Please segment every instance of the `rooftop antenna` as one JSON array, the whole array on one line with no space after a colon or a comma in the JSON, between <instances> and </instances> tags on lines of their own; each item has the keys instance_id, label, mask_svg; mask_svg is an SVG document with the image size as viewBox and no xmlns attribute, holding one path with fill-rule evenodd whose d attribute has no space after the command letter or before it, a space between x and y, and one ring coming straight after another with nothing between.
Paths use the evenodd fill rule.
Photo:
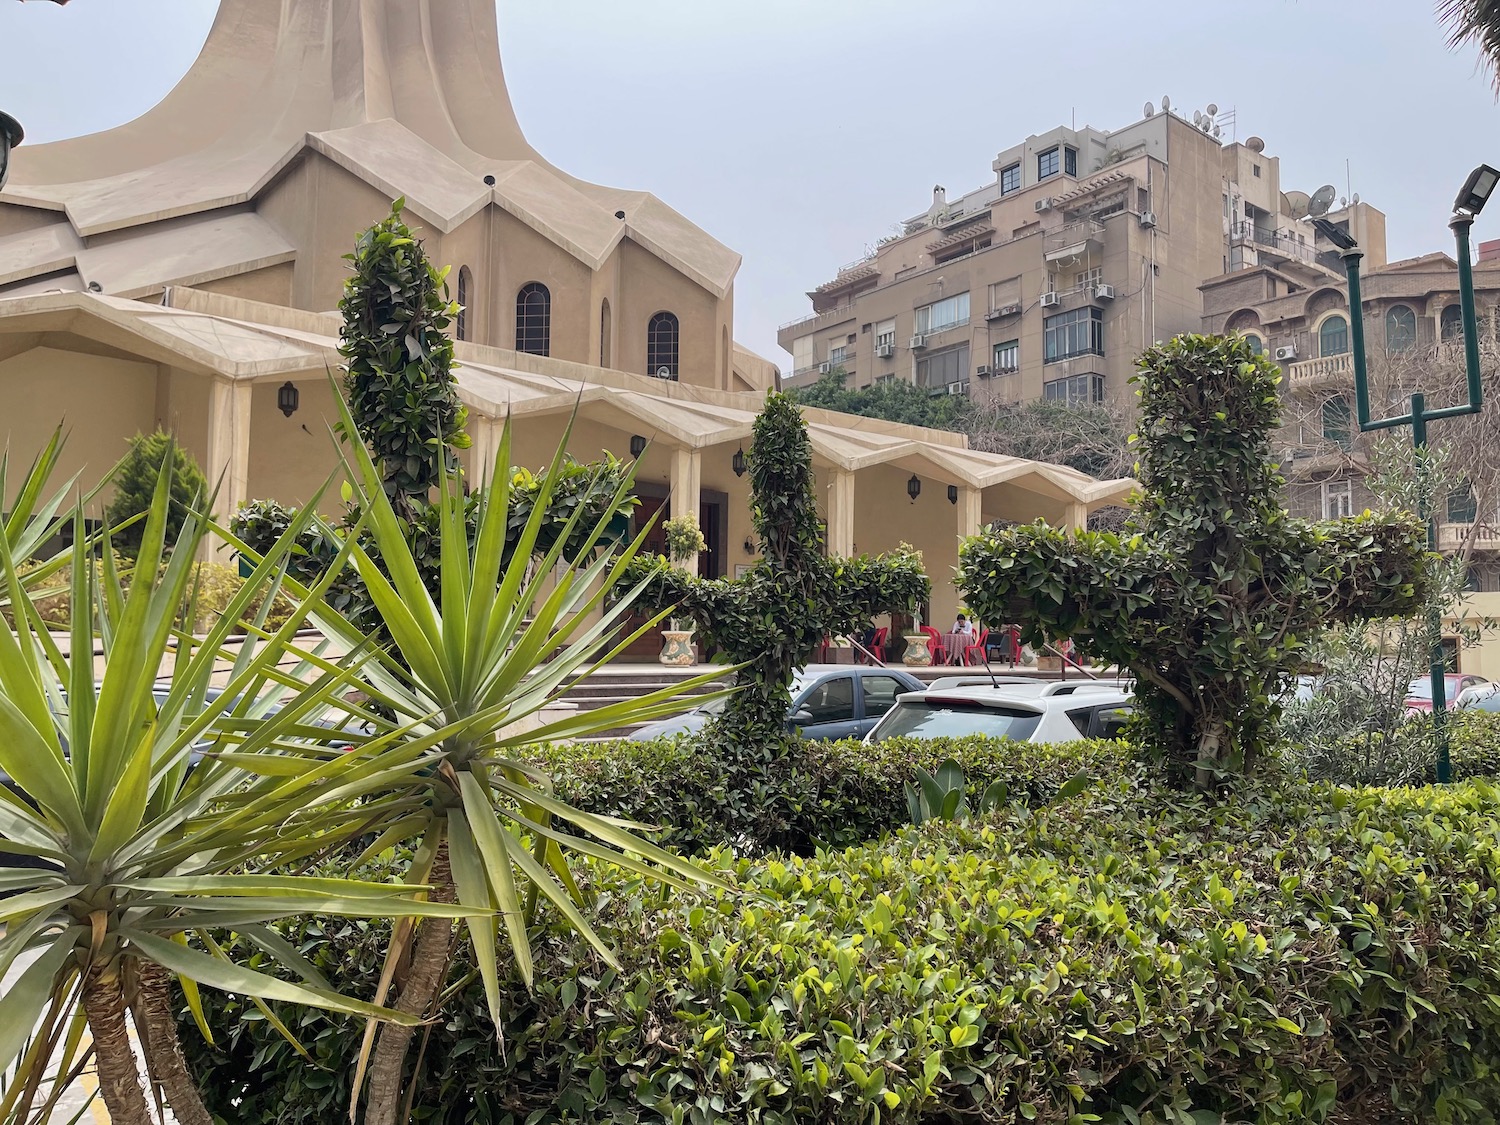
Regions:
<instances>
[{"instance_id":1,"label":"rooftop antenna","mask_svg":"<svg viewBox=\"0 0 1500 1125\"><path fill-rule=\"evenodd\" d=\"M1336 188L1330 184L1324 184L1310 197L1307 215L1317 219L1327 214L1337 195Z\"/></svg>"}]
</instances>

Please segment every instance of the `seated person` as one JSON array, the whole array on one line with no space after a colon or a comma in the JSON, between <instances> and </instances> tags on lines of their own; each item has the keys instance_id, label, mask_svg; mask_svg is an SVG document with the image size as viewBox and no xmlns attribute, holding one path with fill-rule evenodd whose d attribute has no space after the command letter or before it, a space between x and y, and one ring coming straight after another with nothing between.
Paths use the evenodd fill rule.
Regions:
<instances>
[{"instance_id":1,"label":"seated person","mask_svg":"<svg viewBox=\"0 0 1500 1125\"><path fill-rule=\"evenodd\" d=\"M972 637L975 632L973 623L968 620L964 614L960 613L957 617L956 621L951 631L951 633Z\"/></svg>"}]
</instances>

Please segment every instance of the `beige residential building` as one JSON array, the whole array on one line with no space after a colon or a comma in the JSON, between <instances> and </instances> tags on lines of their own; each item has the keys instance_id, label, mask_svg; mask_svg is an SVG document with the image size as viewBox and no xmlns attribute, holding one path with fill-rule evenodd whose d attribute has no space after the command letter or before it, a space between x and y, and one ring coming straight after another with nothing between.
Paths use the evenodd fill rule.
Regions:
<instances>
[{"instance_id":1,"label":"beige residential building","mask_svg":"<svg viewBox=\"0 0 1500 1125\"><path fill-rule=\"evenodd\" d=\"M1283 368L1284 420L1280 450L1288 483L1286 505L1294 514L1313 519L1330 519L1361 512L1373 503L1365 481L1373 437L1359 432L1354 404L1353 359L1347 280L1341 259L1331 252L1320 252L1314 262L1252 266L1210 281L1202 287L1205 331L1239 333ZM1442 252L1387 263L1383 218L1360 203L1330 216L1357 237L1366 256L1361 285L1372 411L1380 416L1406 412L1411 392L1421 390L1441 406L1463 380L1463 335L1456 261ZM1500 516L1495 495L1483 497L1487 510L1479 510L1474 493L1458 489L1439 510L1438 547L1447 553L1467 553L1471 592L1461 611L1466 620L1500 619ZM1474 272L1483 361L1488 372L1496 362L1496 326L1500 324L1500 242L1482 244ZM1459 650L1456 635L1448 639L1456 668L1500 680L1500 645L1492 636L1476 647ZM1434 422L1429 437L1438 446L1459 422ZM1462 437L1468 456L1485 458L1472 435ZM1396 430L1396 441L1409 441L1409 429Z\"/></svg>"},{"instance_id":2,"label":"beige residential building","mask_svg":"<svg viewBox=\"0 0 1500 1125\"><path fill-rule=\"evenodd\" d=\"M576 407L571 452L583 459L644 449L639 476L644 515L663 507L697 515L710 545L696 564L708 576L729 576L758 557L748 510L748 480L734 468L777 367L733 343L734 282L741 257L647 192L591 185L548 164L522 135L505 88L493 0L223 0L199 60L169 96L141 118L105 133L17 149L0 203L0 444L25 463L62 419L71 432L62 469L95 484L138 432L168 427L221 486L217 513L224 518L251 497L303 502L334 468L328 372L337 368L338 302L354 238L403 195L409 219L464 307L456 350L459 393L471 410L472 462L492 452L507 414L516 420L516 463L544 465ZM810 410L815 472L835 552L889 550L904 540L923 549L934 581L933 620L951 620L959 601L951 582L959 536L998 518L1080 526L1090 510L1119 501L1129 481L1098 482L1071 470L968 450L963 436Z\"/></svg>"},{"instance_id":3,"label":"beige residential building","mask_svg":"<svg viewBox=\"0 0 1500 1125\"><path fill-rule=\"evenodd\" d=\"M1174 112L1155 112L1120 130L1057 128L999 153L991 182L952 201L937 187L930 207L811 293L814 313L781 328L778 341L793 356L789 385L804 385L837 366L850 373L849 387L898 378L941 392L1014 402L1046 397L1072 403L1131 400L1128 379L1143 348L1182 332L1198 330L1202 317L1200 283L1247 262L1313 259L1312 229L1289 218L1278 161L1258 138L1225 145L1211 115L1198 114L1200 125Z\"/></svg>"}]
</instances>

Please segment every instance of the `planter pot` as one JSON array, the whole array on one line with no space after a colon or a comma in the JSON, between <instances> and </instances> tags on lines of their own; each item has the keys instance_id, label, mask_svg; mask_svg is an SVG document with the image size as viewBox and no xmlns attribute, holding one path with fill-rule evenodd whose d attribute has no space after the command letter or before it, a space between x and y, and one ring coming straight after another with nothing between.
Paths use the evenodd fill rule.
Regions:
<instances>
[{"instance_id":1,"label":"planter pot","mask_svg":"<svg viewBox=\"0 0 1500 1125\"><path fill-rule=\"evenodd\" d=\"M1062 662L1060 657L1053 655L1039 655L1037 658L1037 666L1038 670L1047 671L1061 671L1062 667Z\"/></svg>"},{"instance_id":2,"label":"planter pot","mask_svg":"<svg viewBox=\"0 0 1500 1125\"><path fill-rule=\"evenodd\" d=\"M907 647L902 659L905 665L915 667L931 666L932 662L932 655L928 643L928 637L924 634L908 634L903 637L907 643Z\"/></svg>"},{"instance_id":3,"label":"planter pot","mask_svg":"<svg viewBox=\"0 0 1500 1125\"><path fill-rule=\"evenodd\" d=\"M694 634L693 630L663 630L662 635L664 642L659 661L662 665L676 667L688 667L696 664L696 656L692 640Z\"/></svg>"}]
</instances>

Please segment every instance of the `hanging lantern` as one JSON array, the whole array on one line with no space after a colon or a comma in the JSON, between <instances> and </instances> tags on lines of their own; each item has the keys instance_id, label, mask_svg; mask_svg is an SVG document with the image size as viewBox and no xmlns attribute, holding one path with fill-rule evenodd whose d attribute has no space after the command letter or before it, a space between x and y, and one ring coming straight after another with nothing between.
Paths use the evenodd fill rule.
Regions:
<instances>
[{"instance_id":1,"label":"hanging lantern","mask_svg":"<svg viewBox=\"0 0 1500 1125\"><path fill-rule=\"evenodd\" d=\"M278 389L277 398L277 405L283 414L288 418L298 410L300 402L300 393L298 387L289 380Z\"/></svg>"},{"instance_id":2,"label":"hanging lantern","mask_svg":"<svg viewBox=\"0 0 1500 1125\"><path fill-rule=\"evenodd\" d=\"M919 497L921 490L921 481L917 475L913 474L907 483L907 492L910 499L914 501Z\"/></svg>"},{"instance_id":3,"label":"hanging lantern","mask_svg":"<svg viewBox=\"0 0 1500 1125\"><path fill-rule=\"evenodd\" d=\"M947 488L947 496L950 503L956 506L959 498L959 490L957 486L950 484Z\"/></svg>"},{"instance_id":4,"label":"hanging lantern","mask_svg":"<svg viewBox=\"0 0 1500 1125\"><path fill-rule=\"evenodd\" d=\"M746 456L741 446L732 457L732 470L737 477L743 477L747 471L748 466Z\"/></svg>"}]
</instances>

